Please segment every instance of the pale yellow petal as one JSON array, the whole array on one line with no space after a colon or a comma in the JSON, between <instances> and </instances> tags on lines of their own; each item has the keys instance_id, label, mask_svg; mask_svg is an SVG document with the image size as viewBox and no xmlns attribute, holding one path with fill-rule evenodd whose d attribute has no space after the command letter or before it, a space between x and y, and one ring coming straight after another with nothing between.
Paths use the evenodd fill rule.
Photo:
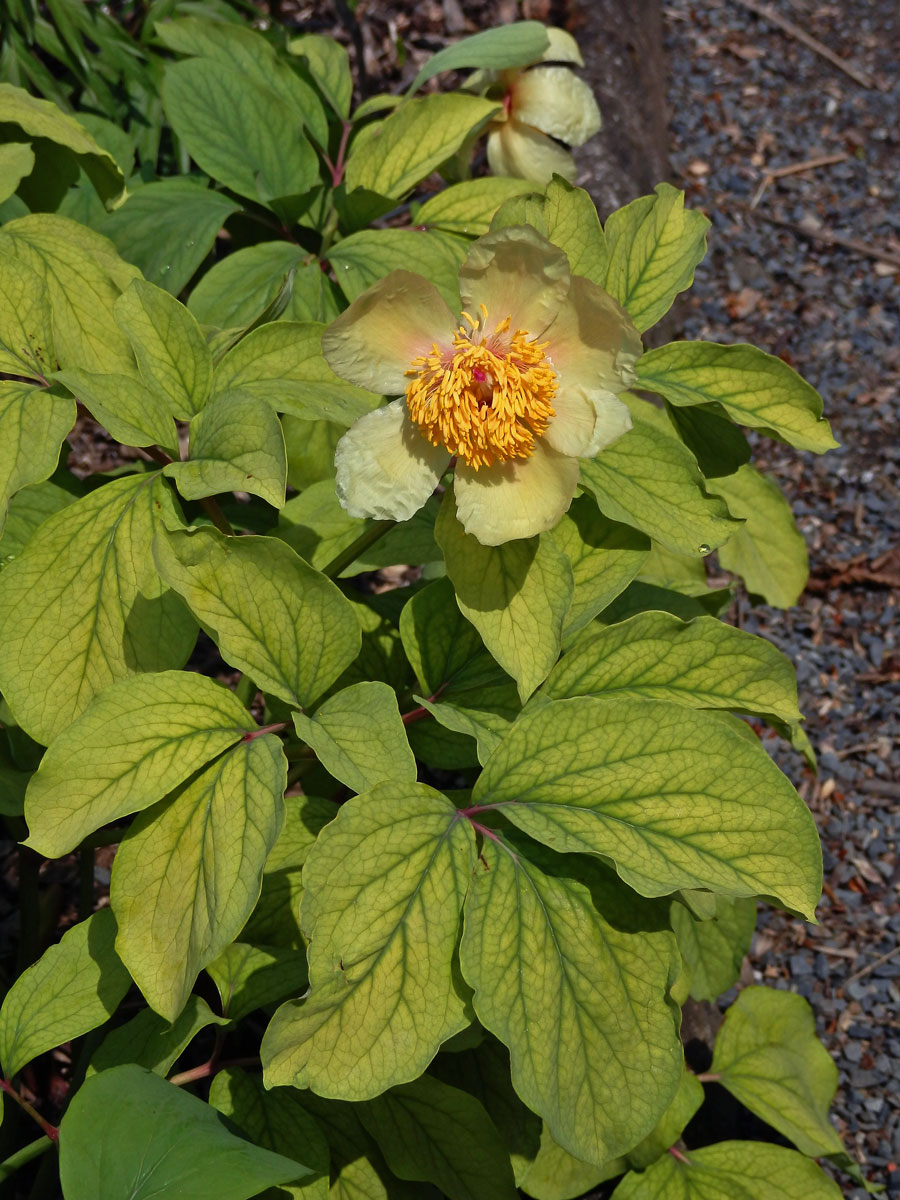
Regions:
<instances>
[{"instance_id":1,"label":"pale yellow petal","mask_svg":"<svg viewBox=\"0 0 900 1200\"><path fill-rule=\"evenodd\" d=\"M591 458L633 427L629 410L614 394L596 389L587 392L578 387L561 388L553 402L555 415L545 433L544 440L554 449L562 454L585 458Z\"/></svg>"},{"instance_id":2,"label":"pale yellow petal","mask_svg":"<svg viewBox=\"0 0 900 1200\"><path fill-rule=\"evenodd\" d=\"M511 118L500 128L489 134L487 148L488 162L491 172L496 175L504 175L531 180L543 186L550 182L555 173L573 183L577 171L571 153L538 130Z\"/></svg>"},{"instance_id":3,"label":"pale yellow petal","mask_svg":"<svg viewBox=\"0 0 900 1200\"><path fill-rule=\"evenodd\" d=\"M570 281L568 261L564 253L528 226L511 226L479 238L472 246L460 272L460 288L464 310L477 317L482 303L488 311L488 327L490 331L509 316L512 331L525 330L534 338L539 337L554 318L568 293Z\"/></svg>"},{"instance_id":4,"label":"pale yellow petal","mask_svg":"<svg viewBox=\"0 0 900 1200\"><path fill-rule=\"evenodd\" d=\"M414 358L430 351L433 344L450 344L457 319L432 283L408 271L398 270L392 272L356 299L330 326L322 336L323 351L330 366L342 378L374 392L388 395L403 393L408 382L405 374Z\"/></svg>"},{"instance_id":5,"label":"pale yellow petal","mask_svg":"<svg viewBox=\"0 0 900 1200\"><path fill-rule=\"evenodd\" d=\"M338 442L335 453L337 495L342 505L351 516L407 521L429 498L450 461L450 454L442 447L434 447L423 438L409 418L405 399L398 399L361 417Z\"/></svg>"},{"instance_id":6,"label":"pale yellow petal","mask_svg":"<svg viewBox=\"0 0 900 1200\"><path fill-rule=\"evenodd\" d=\"M544 336L548 344L548 356L559 377L561 389L576 386L587 392L597 389L605 393L620 393L635 382L634 363L642 351L640 336L626 312L608 293L585 277L573 276L569 294L552 325L548 328Z\"/></svg>"},{"instance_id":7,"label":"pale yellow petal","mask_svg":"<svg viewBox=\"0 0 900 1200\"><path fill-rule=\"evenodd\" d=\"M579 146L601 129L601 116L590 87L564 66L546 66L529 70L518 77L512 90L511 113L515 121L531 126L568 144Z\"/></svg>"},{"instance_id":8,"label":"pale yellow petal","mask_svg":"<svg viewBox=\"0 0 900 1200\"><path fill-rule=\"evenodd\" d=\"M549 27L545 30L549 40L548 49L542 54L540 62L570 62L583 67L584 63L578 44L573 36L565 30L558 27Z\"/></svg>"},{"instance_id":9,"label":"pale yellow petal","mask_svg":"<svg viewBox=\"0 0 900 1200\"><path fill-rule=\"evenodd\" d=\"M483 544L494 546L513 540L531 537L554 527L570 506L578 481L578 460L558 453L543 441L537 441L533 456L475 471L459 462L456 467L454 487L458 517L466 531Z\"/></svg>"}]
</instances>

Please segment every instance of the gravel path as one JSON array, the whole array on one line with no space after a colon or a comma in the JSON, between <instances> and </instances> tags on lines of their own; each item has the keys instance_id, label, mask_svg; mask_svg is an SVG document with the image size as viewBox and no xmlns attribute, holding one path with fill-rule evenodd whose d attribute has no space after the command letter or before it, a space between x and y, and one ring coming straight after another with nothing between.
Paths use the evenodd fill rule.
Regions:
<instances>
[{"instance_id":1,"label":"gravel path","mask_svg":"<svg viewBox=\"0 0 900 1200\"><path fill-rule=\"evenodd\" d=\"M778 0L773 7L869 76L874 87L862 86L782 30L762 20L737 0L671 0L665 7L673 167L679 184L713 221L710 253L680 314L686 337L734 342L747 340L788 360L820 390L842 448L820 459L759 438L758 462L774 473L788 494L810 549L812 579L798 606L790 612L739 605L742 624L775 642L796 664L808 732L821 757L818 778L778 747L771 747L814 810L823 839L827 882L816 929L776 913L763 912L751 956L752 978L810 998L821 1034L841 1072L835 1114L842 1133L872 1179L888 1185L887 1196L900 1198L900 704L897 608L900 583L900 203L900 132L900 12L896 0ZM766 171L842 154L843 160L774 178L763 188ZM862 243L868 255L826 243L829 233ZM846 1188L854 1200L865 1192Z\"/></svg>"}]
</instances>

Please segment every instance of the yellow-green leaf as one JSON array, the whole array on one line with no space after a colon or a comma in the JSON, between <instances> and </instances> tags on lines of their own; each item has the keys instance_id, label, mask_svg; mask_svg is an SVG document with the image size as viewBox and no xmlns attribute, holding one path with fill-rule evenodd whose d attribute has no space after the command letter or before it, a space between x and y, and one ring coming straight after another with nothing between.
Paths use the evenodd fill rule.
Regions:
<instances>
[{"instance_id":1,"label":"yellow-green leaf","mask_svg":"<svg viewBox=\"0 0 900 1200\"><path fill-rule=\"evenodd\" d=\"M304 60L312 78L336 113L344 119L349 115L353 86L347 49L332 37L319 34L307 34L289 39L287 49L290 54Z\"/></svg>"},{"instance_id":2,"label":"yellow-green leaf","mask_svg":"<svg viewBox=\"0 0 900 1200\"><path fill-rule=\"evenodd\" d=\"M823 402L817 391L782 360L747 344L724 345L705 342L675 342L647 352L637 363L639 387L663 395L672 405L699 405L718 402L737 423L772 433L797 448L822 453L837 446L827 421L822 416Z\"/></svg>"},{"instance_id":3,"label":"yellow-green leaf","mask_svg":"<svg viewBox=\"0 0 900 1200\"><path fill-rule=\"evenodd\" d=\"M256 727L249 714L229 690L198 674L172 671L155 674L145 674L105 689L74 724L56 739L45 755L30 785L26 802L26 818L31 834L29 843L48 857L58 857L72 850L84 836L116 818L151 806Z\"/></svg>"},{"instance_id":4,"label":"yellow-green leaf","mask_svg":"<svg viewBox=\"0 0 900 1200\"><path fill-rule=\"evenodd\" d=\"M671 906L671 923L679 945L680 952L690 973L690 995L697 1001L712 1001L731 987L739 978L744 957L749 949L756 922L756 901L749 898L732 899L721 896L712 896L713 912L707 919L700 919L684 904L674 901Z\"/></svg>"},{"instance_id":5,"label":"yellow-green leaf","mask_svg":"<svg viewBox=\"0 0 900 1200\"><path fill-rule=\"evenodd\" d=\"M548 535L510 542L498 547L486 547L465 533L456 516L452 493L446 493L435 527L435 537L444 553L447 573L452 580L461 612L475 626L492 656L517 682L523 703L547 676L559 656L563 624L574 591L572 567L557 543Z\"/></svg>"},{"instance_id":6,"label":"yellow-green leaf","mask_svg":"<svg viewBox=\"0 0 900 1200\"><path fill-rule=\"evenodd\" d=\"M34 168L35 156L30 144L26 142L12 142L0 146L0 203L4 202L14 195L22 179L28 176Z\"/></svg>"},{"instance_id":7,"label":"yellow-green leaf","mask_svg":"<svg viewBox=\"0 0 900 1200\"><path fill-rule=\"evenodd\" d=\"M0 381L0 534L4 528L9 500L22 487L46 480L57 467L62 441L75 423L76 411L73 399L22 382Z\"/></svg>"},{"instance_id":8,"label":"yellow-green leaf","mask_svg":"<svg viewBox=\"0 0 900 1200\"><path fill-rule=\"evenodd\" d=\"M728 1011L717 1036L711 1069L719 1078L719 1082L754 1113L793 1142L802 1153L812 1156L842 1154L843 1146L827 1115L838 1084L838 1071L828 1051L816 1036L814 1014L807 1000L795 994L762 987L750 987L743 990Z\"/></svg>"},{"instance_id":9,"label":"yellow-green leaf","mask_svg":"<svg viewBox=\"0 0 900 1200\"><path fill-rule=\"evenodd\" d=\"M675 961L674 939L667 933L627 933L613 927L598 914L587 888L571 879L549 876L494 835L485 838L466 905L460 960L465 980L476 990L472 1001L480 1021L510 1049L513 1086L528 1107L542 1116L555 1140L575 1157L599 1165L630 1148L653 1128L677 1089L683 1055L665 994Z\"/></svg>"},{"instance_id":10,"label":"yellow-green leaf","mask_svg":"<svg viewBox=\"0 0 900 1200\"><path fill-rule=\"evenodd\" d=\"M11 1078L36 1057L101 1025L112 1015L130 986L130 979L115 950L116 922L109 909L100 911L66 931L59 943L46 950L39 960L20 975L7 993L0 1011L0 1061L6 1078Z\"/></svg>"},{"instance_id":11,"label":"yellow-green leaf","mask_svg":"<svg viewBox=\"0 0 900 1200\"><path fill-rule=\"evenodd\" d=\"M38 144L51 143L70 152L74 161L85 171L101 198L112 208L125 191L125 178L112 156L99 146L85 128L73 117L65 113L53 102L32 96L23 89L7 83L0 83L0 125L17 126L30 138L40 139Z\"/></svg>"},{"instance_id":12,"label":"yellow-green leaf","mask_svg":"<svg viewBox=\"0 0 900 1200\"><path fill-rule=\"evenodd\" d=\"M327 700L309 717L296 712L293 717L297 736L311 747L327 771L357 793L366 792L382 782L415 783L418 770L400 716L395 691L385 683L372 681L357 683L341 690Z\"/></svg>"},{"instance_id":13,"label":"yellow-green leaf","mask_svg":"<svg viewBox=\"0 0 900 1200\"><path fill-rule=\"evenodd\" d=\"M186 461L169 463L163 473L173 479L182 497L190 500L231 491L242 491L257 495L278 509L284 504L286 484L286 454L282 429L274 408L241 390L218 392L191 422L190 456Z\"/></svg>"},{"instance_id":14,"label":"yellow-green leaf","mask_svg":"<svg viewBox=\"0 0 900 1200\"><path fill-rule=\"evenodd\" d=\"M622 879L642 894L655 897L682 888L705 888L730 896L768 895L808 918L812 916L821 890L821 854L814 822L805 804L760 745L736 733L716 714L688 710L671 702L613 696L554 701L522 716L488 762L473 791L473 803L499 806L505 816L527 833L560 852L590 852L613 860Z\"/></svg>"},{"instance_id":15,"label":"yellow-green leaf","mask_svg":"<svg viewBox=\"0 0 900 1200\"><path fill-rule=\"evenodd\" d=\"M234 942L224 948L221 954L206 967L207 973L213 981L219 994L223 1013L233 1021L238 1020L257 1009L277 1002L303 991L307 982L307 969L304 952L289 948L251 945L245 942Z\"/></svg>"},{"instance_id":16,"label":"yellow-green leaf","mask_svg":"<svg viewBox=\"0 0 900 1200\"><path fill-rule=\"evenodd\" d=\"M593 200L587 192L556 176L547 186L545 194L515 197L507 201L497 213L492 224L494 229L521 224L530 224L566 253L572 273L587 277L603 288L606 283L608 256L606 241ZM535 186L531 183L529 190L533 191Z\"/></svg>"},{"instance_id":17,"label":"yellow-green leaf","mask_svg":"<svg viewBox=\"0 0 900 1200\"><path fill-rule=\"evenodd\" d=\"M384 784L341 807L335 820L323 830L304 867L301 921L311 940L309 951L310 994L304 999L280 1007L264 1037L262 1053L267 1086L288 1084L327 1096L357 1101L372 1098L390 1086L417 1078L431 1060L442 1042L470 1023L453 981L452 960L458 934L460 910L476 856L472 827L446 798L422 784Z\"/></svg>"},{"instance_id":18,"label":"yellow-green leaf","mask_svg":"<svg viewBox=\"0 0 900 1200\"><path fill-rule=\"evenodd\" d=\"M488 232L497 209L511 197L533 192L536 186L528 180L503 177L487 177L465 181L445 188L427 200L415 214L415 224L469 236L479 236Z\"/></svg>"},{"instance_id":19,"label":"yellow-green leaf","mask_svg":"<svg viewBox=\"0 0 900 1200\"><path fill-rule=\"evenodd\" d=\"M159 393L136 377L117 374L98 374L71 367L68 371L55 372L53 378L64 385L111 435L116 441L129 446L145 446L157 444L172 451L178 450L177 432L169 407Z\"/></svg>"},{"instance_id":20,"label":"yellow-green leaf","mask_svg":"<svg viewBox=\"0 0 900 1200\"><path fill-rule=\"evenodd\" d=\"M227 256L205 272L190 295L188 307L202 324L218 326L223 329L243 327L255 320L275 298L289 273L294 271L290 301L282 314L283 319L298 322L328 322L338 315L335 289L316 257L302 247L285 241L271 241L241 249Z\"/></svg>"},{"instance_id":21,"label":"yellow-green leaf","mask_svg":"<svg viewBox=\"0 0 900 1200\"><path fill-rule=\"evenodd\" d=\"M809 573L807 547L803 536L797 528L789 505L776 482L746 463L735 474L709 481L708 489L724 499L732 516L743 519L744 523L719 550L719 562L725 569L741 576L749 592L763 597L766 603L783 608L792 608L804 590Z\"/></svg>"},{"instance_id":22,"label":"yellow-green leaf","mask_svg":"<svg viewBox=\"0 0 900 1200\"><path fill-rule=\"evenodd\" d=\"M385 197L399 198L455 153L469 136L475 135L500 109L497 103L460 92L434 95L405 102L383 122L373 134L352 145L347 161L346 182L348 192L362 187Z\"/></svg>"},{"instance_id":23,"label":"yellow-green leaf","mask_svg":"<svg viewBox=\"0 0 900 1200\"><path fill-rule=\"evenodd\" d=\"M417 273L427 276L453 310L458 312L460 304L458 280L459 269L467 253L469 242L455 234L439 230L397 229L364 229L338 242L328 255L339 286L348 300L352 301L393 270L414 267Z\"/></svg>"},{"instance_id":24,"label":"yellow-green leaf","mask_svg":"<svg viewBox=\"0 0 900 1200\"><path fill-rule=\"evenodd\" d=\"M600 1167L581 1161L570 1154L555 1142L544 1123L542 1130L539 1150L519 1182L522 1191L535 1200L576 1200L600 1183L621 1173L625 1168L624 1159L618 1158Z\"/></svg>"},{"instance_id":25,"label":"yellow-green leaf","mask_svg":"<svg viewBox=\"0 0 900 1200\"><path fill-rule=\"evenodd\" d=\"M684 194L665 182L655 187L655 194L641 197L610 215L605 228L609 257L604 287L628 312L638 330L642 332L657 322L669 309L676 295L691 285L695 268L704 257L709 220L699 212L684 209Z\"/></svg>"},{"instance_id":26,"label":"yellow-green leaf","mask_svg":"<svg viewBox=\"0 0 900 1200\"><path fill-rule=\"evenodd\" d=\"M191 995L184 1009L173 1024L149 1008L145 1008L129 1021L110 1032L93 1055L87 1070L87 1077L126 1063L133 1063L164 1076L197 1034L211 1025L225 1026L229 1023L227 1018L213 1013L206 1001L196 995Z\"/></svg>"},{"instance_id":27,"label":"yellow-green leaf","mask_svg":"<svg viewBox=\"0 0 900 1200\"><path fill-rule=\"evenodd\" d=\"M31 539L23 554L0 573L0 620L5 632L0 647L0 686L25 731L46 745L79 715L99 690L134 673L182 666L193 645L197 629L180 599L159 580L149 552L156 529L163 520L177 521L170 492L157 474L141 474L112 481L47 519Z\"/></svg>"},{"instance_id":28,"label":"yellow-green leaf","mask_svg":"<svg viewBox=\"0 0 900 1200\"><path fill-rule=\"evenodd\" d=\"M288 772L280 741L271 734L243 741L204 769L177 794L139 816L120 845L114 862L110 887L110 902L118 923L117 951L152 1008L173 1022L182 1011L199 972L220 955L239 933L258 899L266 857L277 839L283 818L282 799Z\"/></svg>"},{"instance_id":29,"label":"yellow-green leaf","mask_svg":"<svg viewBox=\"0 0 900 1200\"><path fill-rule=\"evenodd\" d=\"M130 340L141 373L150 387L163 393L170 402L172 415L187 420L201 410L208 397L212 381L213 368L211 354L199 326L191 313L165 290L143 280L135 280L114 305L115 318Z\"/></svg>"},{"instance_id":30,"label":"yellow-green leaf","mask_svg":"<svg viewBox=\"0 0 900 1200\"><path fill-rule=\"evenodd\" d=\"M327 419L348 426L378 404L379 398L342 380L334 374L322 355L321 338L325 326L315 322L278 321L261 326L244 337L217 366L214 386L217 393L232 389L267 402L276 410L307 420Z\"/></svg>"},{"instance_id":31,"label":"yellow-green leaf","mask_svg":"<svg viewBox=\"0 0 900 1200\"><path fill-rule=\"evenodd\" d=\"M46 285L42 277L26 263L13 255L0 255L0 371L36 379L46 378L55 368L56 363L53 339L52 316Z\"/></svg>"},{"instance_id":32,"label":"yellow-green leaf","mask_svg":"<svg viewBox=\"0 0 900 1200\"><path fill-rule=\"evenodd\" d=\"M637 1145L627 1152L626 1158L629 1166L641 1170L668 1152L669 1148L677 1143L688 1123L703 1103L704 1091L702 1084L685 1068L682 1073L678 1089L670 1105L662 1115L656 1127Z\"/></svg>"},{"instance_id":33,"label":"yellow-green leaf","mask_svg":"<svg viewBox=\"0 0 900 1200\"><path fill-rule=\"evenodd\" d=\"M792 663L767 641L704 615L686 623L669 613L650 611L609 626L580 639L554 669L541 692L554 699L611 693L673 701L697 708L723 709L772 716L788 723L801 720L797 702L797 685Z\"/></svg>"},{"instance_id":34,"label":"yellow-green leaf","mask_svg":"<svg viewBox=\"0 0 900 1200\"><path fill-rule=\"evenodd\" d=\"M427 60L410 86L409 91L414 92L426 81L442 71L478 67L498 70L506 68L523 66L539 61L549 46L547 28L540 21L514 21L498 27L482 31L446 47Z\"/></svg>"},{"instance_id":35,"label":"yellow-green leaf","mask_svg":"<svg viewBox=\"0 0 900 1200\"><path fill-rule=\"evenodd\" d=\"M249 674L261 688L293 705L305 706L314 702L358 655L361 635L353 608L334 583L309 566L279 539L252 536L228 538L206 527L190 533L161 531L153 549L162 578L182 596L203 627L213 630L225 660Z\"/></svg>"}]
</instances>

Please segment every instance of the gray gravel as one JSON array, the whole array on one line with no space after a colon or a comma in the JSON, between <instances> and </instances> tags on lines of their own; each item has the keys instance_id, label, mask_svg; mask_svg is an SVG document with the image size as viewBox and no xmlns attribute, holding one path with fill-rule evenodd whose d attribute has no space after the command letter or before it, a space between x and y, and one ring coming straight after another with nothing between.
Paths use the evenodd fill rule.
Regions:
<instances>
[{"instance_id":1,"label":"gray gravel","mask_svg":"<svg viewBox=\"0 0 900 1200\"><path fill-rule=\"evenodd\" d=\"M900 270L893 264L769 223L765 215L900 254L900 132L900 12L896 0L775 1L775 8L871 76L875 87L862 87L806 47L745 9L737 0L671 0L665 7L674 170L679 184L713 221L710 253L681 312L685 337L752 342L790 362L822 392L841 448L821 459L758 438L757 462L774 473L789 496L810 549L812 583L797 607L789 613L739 602L735 619L777 644L796 664L809 735L821 756L818 778L777 744L770 747L815 813L823 840L827 881L816 928L777 913L763 912L751 956L753 979L804 994L814 1006L819 1032L840 1069L835 1122L869 1178L888 1185L887 1196L900 1198L900 775L900 666L897 613L900 578ZM749 210L768 169L846 152L847 160L775 179ZM845 1195L862 1198L865 1192L846 1186Z\"/></svg>"}]
</instances>

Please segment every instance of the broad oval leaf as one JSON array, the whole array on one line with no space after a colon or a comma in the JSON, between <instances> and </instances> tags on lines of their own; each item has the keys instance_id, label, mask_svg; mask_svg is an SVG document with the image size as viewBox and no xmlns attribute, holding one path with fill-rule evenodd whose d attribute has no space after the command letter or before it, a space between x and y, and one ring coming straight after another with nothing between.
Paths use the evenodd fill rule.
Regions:
<instances>
[{"instance_id":1,"label":"broad oval leaf","mask_svg":"<svg viewBox=\"0 0 900 1200\"><path fill-rule=\"evenodd\" d=\"M157 444L172 451L177 450L178 440L176 428L168 405L158 392L154 390L137 377L119 374L94 373L75 368L55 373L54 378L64 385L109 433L117 441L126 446L147 446Z\"/></svg>"},{"instance_id":2,"label":"broad oval leaf","mask_svg":"<svg viewBox=\"0 0 900 1200\"><path fill-rule=\"evenodd\" d=\"M20 724L34 738L46 745L73 721L101 688L137 673L182 666L196 638L196 627L180 599L159 580L148 551L160 521L177 522L172 496L158 474L141 474L112 481L47 519L31 539L24 553L0 573L0 620L5 632L0 647L0 685Z\"/></svg>"},{"instance_id":3,"label":"broad oval leaf","mask_svg":"<svg viewBox=\"0 0 900 1200\"><path fill-rule=\"evenodd\" d=\"M704 615L686 623L670 613L650 611L604 628L580 640L555 667L541 692L554 699L611 693L673 701L697 708L723 709L772 716L788 723L800 720L795 672L789 660L767 641Z\"/></svg>"},{"instance_id":4,"label":"broad oval leaf","mask_svg":"<svg viewBox=\"0 0 900 1200\"><path fill-rule=\"evenodd\" d=\"M26 818L31 834L28 844L52 859L70 851L89 833L120 816L149 807L255 728L252 718L231 692L209 679L194 673L172 671L156 674L144 674L108 688L98 695L81 717L52 743L32 780L26 798Z\"/></svg>"},{"instance_id":5,"label":"broad oval leaf","mask_svg":"<svg viewBox=\"0 0 900 1200\"><path fill-rule=\"evenodd\" d=\"M73 399L22 382L0 380L0 534L4 528L9 499L22 487L44 481L54 472L59 459L61 444L75 422L76 411Z\"/></svg>"},{"instance_id":6,"label":"broad oval leaf","mask_svg":"<svg viewBox=\"0 0 900 1200\"><path fill-rule=\"evenodd\" d=\"M110 902L118 923L117 951L152 1008L173 1022L182 1011L200 970L213 961L240 932L259 896L263 866L281 828L287 768L280 741L271 735L245 740L209 765L174 796L140 815L120 844L112 869Z\"/></svg>"},{"instance_id":7,"label":"broad oval leaf","mask_svg":"<svg viewBox=\"0 0 900 1200\"><path fill-rule=\"evenodd\" d=\"M460 960L465 979L475 990L473 1004L480 1021L510 1049L513 1086L525 1103L545 1120L555 1140L577 1158L599 1165L630 1148L653 1128L675 1093L682 1069L682 1053L665 993L675 970L675 946L671 934L617 931L597 912L587 888L571 879L551 877L492 834L485 838L466 905Z\"/></svg>"},{"instance_id":8,"label":"broad oval leaf","mask_svg":"<svg viewBox=\"0 0 900 1200\"><path fill-rule=\"evenodd\" d=\"M767 895L809 918L813 913L821 891L821 854L815 824L809 810L761 746L736 733L716 714L693 711L669 702L630 698L581 698L552 702L520 717L487 764L473 791L473 803L499 807L508 819L535 838L562 852L589 852L612 859L621 878L644 896L664 895L680 888L705 888L729 896Z\"/></svg>"},{"instance_id":9,"label":"broad oval leaf","mask_svg":"<svg viewBox=\"0 0 900 1200\"><path fill-rule=\"evenodd\" d=\"M115 950L116 923L111 911L105 908L67 931L58 944L47 949L39 960L20 975L7 993L0 1011L0 1061L6 1078L11 1078L36 1057L101 1025L111 1016L128 990L131 981Z\"/></svg>"},{"instance_id":10,"label":"broad oval leaf","mask_svg":"<svg viewBox=\"0 0 900 1200\"><path fill-rule=\"evenodd\" d=\"M604 288L624 306L640 333L655 324L668 311L676 295L691 285L695 268L704 257L709 220L699 212L684 209L684 194L665 182L655 187L655 194L641 197L610 215L605 228L609 257Z\"/></svg>"},{"instance_id":11,"label":"broad oval leaf","mask_svg":"<svg viewBox=\"0 0 900 1200\"><path fill-rule=\"evenodd\" d=\"M737 423L774 433L796 448L822 453L837 446L827 421L822 416L822 399L815 389L782 360L748 344L725 345L705 342L675 342L650 351L637 362L638 386L663 395L673 405L697 405L718 402Z\"/></svg>"},{"instance_id":12,"label":"broad oval leaf","mask_svg":"<svg viewBox=\"0 0 900 1200\"><path fill-rule=\"evenodd\" d=\"M261 1148L236 1135L214 1108L142 1067L130 1064L112 1068L88 1079L75 1095L60 1126L60 1176L66 1200L109 1200L113 1197L147 1200L162 1196L188 1196L193 1200L250 1200L271 1185L290 1183L312 1173L308 1166Z\"/></svg>"},{"instance_id":13,"label":"broad oval leaf","mask_svg":"<svg viewBox=\"0 0 900 1200\"><path fill-rule=\"evenodd\" d=\"M309 939L310 992L307 998L280 1007L264 1036L262 1051L267 1086L290 1084L325 1096L356 1101L372 1098L391 1086L419 1076L444 1041L469 1023L453 981L451 965L459 927L459 914L475 859L474 833L447 798L421 784L384 784L340 807L337 818L323 830L304 867L301 921Z\"/></svg>"},{"instance_id":14,"label":"broad oval leaf","mask_svg":"<svg viewBox=\"0 0 900 1200\"><path fill-rule=\"evenodd\" d=\"M814 1013L807 1000L798 995L762 987L744 988L728 1010L716 1039L711 1071L738 1100L810 1156L842 1154L842 1142L827 1115L838 1084L838 1068L816 1034Z\"/></svg>"},{"instance_id":15,"label":"broad oval leaf","mask_svg":"<svg viewBox=\"0 0 900 1200\"><path fill-rule=\"evenodd\" d=\"M743 960L749 949L756 922L756 901L749 898L731 899L716 895L713 899L713 912L706 920L695 916L685 904L673 901L671 908L671 923L679 945L679 950L690 974L690 995L697 1001L712 1001L730 988L740 977Z\"/></svg>"},{"instance_id":16,"label":"broad oval leaf","mask_svg":"<svg viewBox=\"0 0 900 1200\"><path fill-rule=\"evenodd\" d=\"M645 1172L630 1172L614 1191L614 1200L698 1200L792 1200L839 1200L841 1193L838 1187L814 1162L791 1150L762 1142L726 1141L688 1152L684 1163L668 1153L648 1167Z\"/></svg>"},{"instance_id":17,"label":"broad oval leaf","mask_svg":"<svg viewBox=\"0 0 900 1200\"><path fill-rule=\"evenodd\" d=\"M365 792L384 782L416 783L417 767L399 712L396 694L387 684L377 681L357 683L342 689L325 701L310 717L295 712L293 719L297 735L312 748L327 771L357 793Z\"/></svg>"},{"instance_id":18,"label":"broad oval leaf","mask_svg":"<svg viewBox=\"0 0 900 1200\"><path fill-rule=\"evenodd\" d=\"M354 660L360 649L360 630L353 608L333 582L309 566L279 539L252 536L226 537L208 527L189 533L161 531L153 547L161 577L182 596L203 627L213 630L224 658L252 677L258 686L294 706L307 706L316 700Z\"/></svg>"},{"instance_id":19,"label":"broad oval leaf","mask_svg":"<svg viewBox=\"0 0 900 1200\"><path fill-rule=\"evenodd\" d=\"M546 27L539 21L514 21L497 28L488 29L463 39L433 55L423 66L408 90L413 93L426 81L442 71L477 67L497 70L527 65L538 61L548 48L549 40Z\"/></svg>"}]
</instances>

